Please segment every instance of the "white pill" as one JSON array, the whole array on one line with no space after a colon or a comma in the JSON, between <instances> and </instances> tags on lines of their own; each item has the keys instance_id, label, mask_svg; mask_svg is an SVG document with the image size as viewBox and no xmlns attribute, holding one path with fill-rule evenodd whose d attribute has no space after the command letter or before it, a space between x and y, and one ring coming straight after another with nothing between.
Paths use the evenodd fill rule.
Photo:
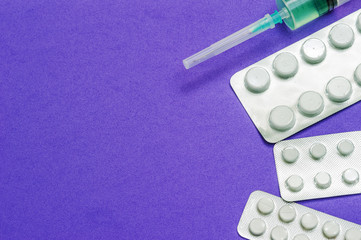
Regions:
<instances>
[{"instance_id":1,"label":"white pill","mask_svg":"<svg viewBox=\"0 0 361 240\"><path fill-rule=\"evenodd\" d=\"M327 237L328 239L332 239L337 237L338 236L340 232L340 228L339 224L333 221L327 221L323 226L322 230L326 238Z\"/></svg>"},{"instance_id":2,"label":"white pill","mask_svg":"<svg viewBox=\"0 0 361 240\"><path fill-rule=\"evenodd\" d=\"M342 77L335 77L329 81L326 88L326 92L329 99L335 102L343 102L349 99L352 93L352 86L350 82L346 78Z\"/></svg>"},{"instance_id":3,"label":"white pill","mask_svg":"<svg viewBox=\"0 0 361 240\"><path fill-rule=\"evenodd\" d=\"M295 117L294 113L292 109L286 106L276 106L271 112L269 118L269 123L272 128L279 131L285 131L291 129L295 124Z\"/></svg>"},{"instance_id":4,"label":"white pill","mask_svg":"<svg viewBox=\"0 0 361 240\"><path fill-rule=\"evenodd\" d=\"M262 219L256 218L251 221L249 225L249 230L252 235L256 236L260 236L264 233L266 229L266 225L264 221Z\"/></svg>"},{"instance_id":5,"label":"white pill","mask_svg":"<svg viewBox=\"0 0 361 240\"><path fill-rule=\"evenodd\" d=\"M355 228L352 228L347 230L345 236L345 240L361 240L361 232L360 230Z\"/></svg>"},{"instance_id":6,"label":"white pill","mask_svg":"<svg viewBox=\"0 0 361 240\"><path fill-rule=\"evenodd\" d=\"M255 93L260 93L265 91L269 88L270 84L270 77L268 73L264 68L260 67L254 67L248 71L245 77L245 85L248 90Z\"/></svg>"},{"instance_id":7,"label":"white pill","mask_svg":"<svg viewBox=\"0 0 361 240\"><path fill-rule=\"evenodd\" d=\"M345 139L343 140L342 140L338 143L337 148L339 152L341 155L346 156L350 155L354 150L354 144L349 140Z\"/></svg>"},{"instance_id":8,"label":"white pill","mask_svg":"<svg viewBox=\"0 0 361 240\"><path fill-rule=\"evenodd\" d=\"M330 186L332 182L331 177L328 173L324 172L320 172L315 176L314 181L317 187L321 189L325 189L329 187Z\"/></svg>"},{"instance_id":9,"label":"white pill","mask_svg":"<svg viewBox=\"0 0 361 240\"><path fill-rule=\"evenodd\" d=\"M321 143L315 143L311 146L310 150L310 154L313 158L318 160L319 159L323 158L326 155L327 151L326 147Z\"/></svg>"},{"instance_id":10,"label":"white pill","mask_svg":"<svg viewBox=\"0 0 361 240\"><path fill-rule=\"evenodd\" d=\"M304 184L303 181L303 180L300 176L296 175L291 175L286 181L286 185L289 190L293 192L298 192L303 189Z\"/></svg>"},{"instance_id":11,"label":"white pill","mask_svg":"<svg viewBox=\"0 0 361 240\"><path fill-rule=\"evenodd\" d=\"M282 154L283 160L288 163L292 163L296 162L299 156L299 152L296 148L292 147L285 147L287 148L283 149Z\"/></svg>"},{"instance_id":12,"label":"white pill","mask_svg":"<svg viewBox=\"0 0 361 240\"><path fill-rule=\"evenodd\" d=\"M338 24L332 28L329 34L329 39L332 45L337 48L342 49L348 48L351 47L354 41L354 33L351 27L345 24L341 24L343 23L339 24Z\"/></svg>"},{"instance_id":13,"label":"white pill","mask_svg":"<svg viewBox=\"0 0 361 240\"><path fill-rule=\"evenodd\" d=\"M281 207L279 211L279 217L282 222L289 223L293 221L296 217L296 212L294 208L290 205L286 205L282 207Z\"/></svg>"},{"instance_id":14,"label":"white pill","mask_svg":"<svg viewBox=\"0 0 361 240\"><path fill-rule=\"evenodd\" d=\"M343 172L343 173L342 177L344 182L351 185L354 184L358 183L359 179L359 174L355 169L351 168L348 169Z\"/></svg>"},{"instance_id":15,"label":"white pill","mask_svg":"<svg viewBox=\"0 0 361 240\"><path fill-rule=\"evenodd\" d=\"M319 63L323 61L325 59L326 55L326 47L324 43L320 39L312 38L310 39L309 39L302 45L301 52L302 55L306 61L312 64Z\"/></svg>"},{"instance_id":16,"label":"white pill","mask_svg":"<svg viewBox=\"0 0 361 240\"><path fill-rule=\"evenodd\" d=\"M300 234L296 235L293 239L294 240L310 240L306 235L302 234Z\"/></svg>"},{"instance_id":17,"label":"white pill","mask_svg":"<svg viewBox=\"0 0 361 240\"><path fill-rule=\"evenodd\" d=\"M316 216L314 214L310 213L307 213L303 215L301 219L301 226L306 230L311 230L315 228L318 224L318 220Z\"/></svg>"},{"instance_id":18,"label":"white pill","mask_svg":"<svg viewBox=\"0 0 361 240\"><path fill-rule=\"evenodd\" d=\"M257 208L260 213L266 215L271 214L274 209L275 206L273 200L269 198L263 198L259 200L257 204Z\"/></svg>"},{"instance_id":19,"label":"white pill","mask_svg":"<svg viewBox=\"0 0 361 240\"><path fill-rule=\"evenodd\" d=\"M297 73L298 69L298 62L296 58L293 54L286 52L278 55L275 59L273 63L273 67L277 75L278 75L283 78L288 78L292 77Z\"/></svg>"},{"instance_id":20,"label":"white pill","mask_svg":"<svg viewBox=\"0 0 361 240\"><path fill-rule=\"evenodd\" d=\"M361 63L356 69L354 75L355 80L360 86L361 84Z\"/></svg>"},{"instance_id":21,"label":"white pill","mask_svg":"<svg viewBox=\"0 0 361 240\"><path fill-rule=\"evenodd\" d=\"M314 116L319 114L323 111L324 107L324 102L322 96L318 93L313 91L310 91L303 93L300 97L298 101L298 108L301 112L302 113L309 116Z\"/></svg>"},{"instance_id":22,"label":"white pill","mask_svg":"<svg viewBox=\"0 0 361 240\"><path fill-rule=\"evenodd\" d=\"M359 31L361 31L361 14L360 14L357 19L357 23L356 24Z\"/></svg>"},{"instance_id":23,"label":"white pill","mask_svg":"<svg viewBox=\"0 0 361 240\"><path fill-rule=\"evenodd\" d=\"M283 227L281 226L277 226L273 228L271 232L271 239L274 240L287 240L288 238L288 231Z\"/></svg>"}]
</instances>

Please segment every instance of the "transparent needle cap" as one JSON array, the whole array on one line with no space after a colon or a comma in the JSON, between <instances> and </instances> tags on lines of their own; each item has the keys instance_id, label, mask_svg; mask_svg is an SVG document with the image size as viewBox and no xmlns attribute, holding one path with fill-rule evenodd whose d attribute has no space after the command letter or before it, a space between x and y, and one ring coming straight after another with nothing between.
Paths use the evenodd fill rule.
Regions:
<instances>
[{"instance_id":1,"label":"transparent needle cap","mask_svg":"<svg viewBox=\"0 0 361 240\"><path fill-rule=\"evenodd\" d=\"M237 32L213 44L207 48L191 56L183 61L185 68L188 69L227 50L255 36L269 29L274 28L276 24L281 23L283 19L291 17L287 9L283 8L280 12L276 11L271 15L266 13L265 17L246 27Z\"/></svg>"}]
</instances>

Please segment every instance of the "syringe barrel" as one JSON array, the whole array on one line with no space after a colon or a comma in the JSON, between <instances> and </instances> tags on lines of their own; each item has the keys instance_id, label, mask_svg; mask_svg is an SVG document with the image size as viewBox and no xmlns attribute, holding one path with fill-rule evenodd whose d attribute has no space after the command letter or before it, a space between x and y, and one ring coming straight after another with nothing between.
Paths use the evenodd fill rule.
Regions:
<instances>
[{"instance_id":1,"label":"syringe barrel","mask_svg":"<svg viewBox=\"0 0 361 240\"><path fill-rule=\"evenodd\" d=\"M335 8L351 0L276 0L277 7L280 9L286 8L288 11L291 17L284 19L285 22L288 27L293 30L298 28L331 11Z\"/></svg>"}]
</instances>

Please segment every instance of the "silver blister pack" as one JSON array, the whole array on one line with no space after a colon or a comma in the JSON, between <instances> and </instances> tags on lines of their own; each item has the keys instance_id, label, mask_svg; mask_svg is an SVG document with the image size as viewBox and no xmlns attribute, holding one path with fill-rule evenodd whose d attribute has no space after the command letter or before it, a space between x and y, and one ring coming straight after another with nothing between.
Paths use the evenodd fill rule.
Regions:
<instances>
[{"instance_id":1,"label":"silver blister pack","mask_svg":"<svg viewBox=\"0 0 361 240\"><path fill-rule=\"evenodd\" d=\"M274 147L274 155L278 178L281 197L287 201L296 201L346 195L357 194L361 193L361 182L359 181L361 172L361 132L351 132L319 136L283 141L277 143Z\"/></svg>"},{"instance_id":2,"label":"silver blister pack","mask_svg":"<svg viewBox=\"0 0 361 240\"><path fill-rule=\"evenodd\" d=\"M361 240L361 226L312 209L295 203L287 203L280 198L261 191L255 191L250 196L243 212L237 228L239 235L247 239L280 240L321 240L325 239L348 240Z\"/></svg>"},{"instance_id":3,"label":"silver blister pack","mask_svg":"<svg viewBox=\"0 0 361 240\"><path fill-rule=\"evenodd\" d=\"M231 86L257 128L266 141L273 143L280 141L313 124L361 100L361 9L344 18L252 65L236 73L230 80Z\"/></svg>"}]
</instances>

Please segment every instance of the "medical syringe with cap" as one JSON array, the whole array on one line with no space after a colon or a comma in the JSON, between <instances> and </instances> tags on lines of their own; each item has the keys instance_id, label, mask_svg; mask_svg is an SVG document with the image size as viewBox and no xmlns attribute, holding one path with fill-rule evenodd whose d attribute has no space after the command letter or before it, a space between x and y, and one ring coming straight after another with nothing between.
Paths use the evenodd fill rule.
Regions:
<instances>
[{"instance_id":1,"label":"medical syringe with cap","mask_svg":"<svg viewBox=\"0 0 361 240\"><path fill-rule=\"evenodd\" d=\"M272 14L266 14L265 17L225 38L213 44L207 48L199 52L184 60L183 63L186 69L188 69L229 49L263 32L269 29L274 28L276 24L285 22L288 27L292 30L296 29L329 12L347 2L351 0L276 0L278 11L276 11Z\"/></svg>"}]
</instances>

